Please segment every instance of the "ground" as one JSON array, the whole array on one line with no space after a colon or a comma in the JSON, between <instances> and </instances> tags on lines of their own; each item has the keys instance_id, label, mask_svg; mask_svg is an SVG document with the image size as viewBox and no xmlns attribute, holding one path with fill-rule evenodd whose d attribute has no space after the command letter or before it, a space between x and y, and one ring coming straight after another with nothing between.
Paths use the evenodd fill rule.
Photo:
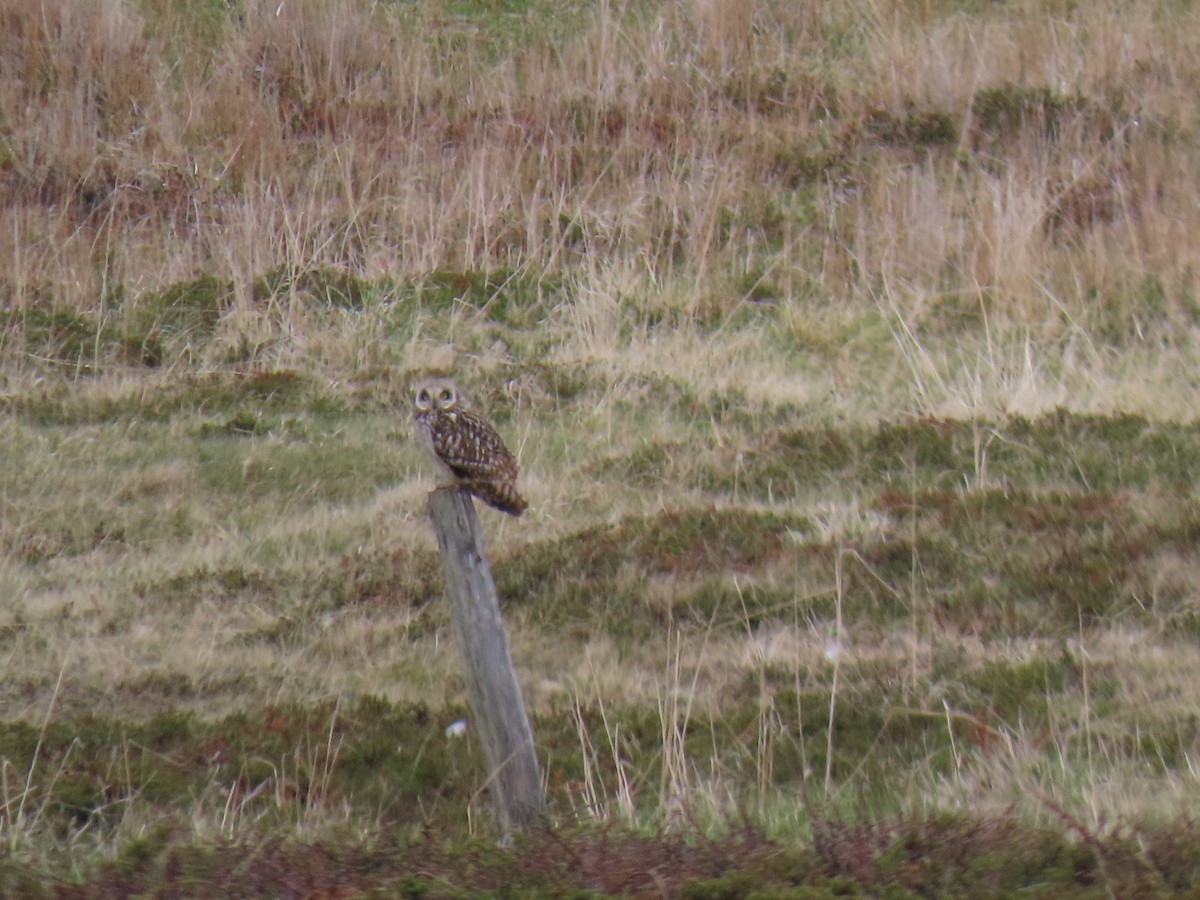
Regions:
<instances>
[{"instance_id":1,"label":"ground","mask_svg":"<svg viewBox=\"0 0 1200 900\"><path fill-rule=\"evenodd\" d=\"M27 896L630 894L653 896L1148 896L1200 888L1197 828L1200 674L1198 342L1200 14L1189 3L772 2L300 2L3 0L0 34L0 887ZM519 519L479 510L509 639L546 775L548 819L508 848L499 848L425 502L437 475L409 435L409 385L428 373L451 373L519 455L530 510Z\"/></svg>"}]
</instances>

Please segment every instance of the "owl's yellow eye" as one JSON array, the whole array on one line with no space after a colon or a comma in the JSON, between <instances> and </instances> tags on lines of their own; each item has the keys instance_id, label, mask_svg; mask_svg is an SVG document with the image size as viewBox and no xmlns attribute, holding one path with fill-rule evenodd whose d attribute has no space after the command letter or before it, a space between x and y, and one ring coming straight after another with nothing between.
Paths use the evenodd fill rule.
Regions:
<instances>
[{"instance_id":1,"label":"owl's yellow eye","mask_svg":"<svg viewBox=\"0 0 1200 900\"><path fill-rule=\"evenodd\" d=\"M439 400L443 405L449 403L453 397L453 393L447 389L443 389L439 395Z\"/></svg>"}]
</instances>

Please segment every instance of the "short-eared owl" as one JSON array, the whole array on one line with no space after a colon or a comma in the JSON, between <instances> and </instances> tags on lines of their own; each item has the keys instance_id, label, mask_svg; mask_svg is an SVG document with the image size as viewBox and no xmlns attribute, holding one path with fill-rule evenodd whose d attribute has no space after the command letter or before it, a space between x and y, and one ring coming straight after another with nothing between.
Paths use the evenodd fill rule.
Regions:
<instances>
[{"instance_id":1,"label":"short-eared owl","mask_svg":"<svg viewBox=\"0 0 1200 900\"><path fill-rule=\"evenodd\" d=\"M466 489L492 507L518 517L528 506L515 487L519 468L515 459L493 427L477 415L463 408L459 392L453 381L443 377L424 379L415 389L414 427L417 438L457 485Z\"/></svg>"}]
</instances>

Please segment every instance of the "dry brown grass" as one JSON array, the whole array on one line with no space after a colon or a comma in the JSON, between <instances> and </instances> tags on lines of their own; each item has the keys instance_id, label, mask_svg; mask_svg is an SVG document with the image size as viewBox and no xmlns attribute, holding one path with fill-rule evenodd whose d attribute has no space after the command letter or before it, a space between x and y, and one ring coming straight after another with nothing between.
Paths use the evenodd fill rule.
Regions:
<instances>
[{"instance_id":1,"label":"dry brown grass","mask_svg":"<svg viewBox=\"0 0 1200 900\"><path fill-rule=\"evenodd\" d=\"M1195 422L1200 211L1194 97L1200 94L1200 11L1176 3L716 2L530 5L528 16L340 0L211 2L0 0L0 597L4 720L95 714L141 718L170 707L213 717L266 704L371 694L443 708L463 695L421 510L430 477L404 436L405 379L424 369L460 370L519 450L534 510L518 523L486 520L493 557L516 569L524 552L608 523L650 521L664 509L795 515L814 529L748 572L620 570L583 611L507 603L515 653L533 708L549 716L573 709L580 754L594 764L574 812L666 821L753 813L786 829L805 817L798 798L780 799L773 767L787 755L833 756L804 745L803 724L827 720L834 703L887 703L879 733L944 721L955 761L918 760L885 804L1009 808L1044 823L1058 803L1098 830L1107 817L1186 808L1196 800L1194 746L1174 754L1170 778L1152 779L1128 729L1185 721L1200 685L1193 650L1176 636L1199 610L1187 537L1168 536L1136 562L1157 572L1142 612L1071 635L1070 653L1119 686L1100 704L1073 682L1035 727L950 703L960 677L999 662L1058 660L1062 635L988 632L991 609L944 624L940 585L923 583L917 528L880 501L881 488L806 473L802 490L746 488L745 468L800 429L836 435L926 414L975 423L975 460L953 488L965 497L1024 488L989 468L1013 416L1135 412L1155 422ZM1126 489L1144 521L1187 517L1186 487L1165 478ZM688 758L688 717L735 719L723 756ZM616 705L659 717L659 755L637 756L624 741ZM178 326L163 291L208 275L221 287ZM510 288L531 282L550 299L531 322L497 313ZM354 303L320 302L302 285L335 273L360 280ZM763 623L733 601L753 591L782 596ZM463 280L449 302L416 290L442 272ZM912 576L896 581L887 549L911 541ZM915 450L910 472L888 472L886 491L914 490L919 475ZM196 833L243 834L206 806ZM481 304L470 285L484 271L508 279ZM828 802L852 806L854 777L829 786ZM824 696L818 708L796 709L794 697ZM254 382L283 374L275 395Z\"/></svg>"},{"instance_id":2,"label":"dry brown grass","mask_svg":"<svg viewBox=\"0 0 1200 900\"><path fill-rule=\"evenodd\" d=\"M701 283L761 254L771 270L789 262L848 299L870 300L880 279L924 293L949 289L986 295L998 319L1043 327L1053 317L1044 292L1066 299L1081 285L1109 292L1152 272L1173 292L1193 263L1194 167L1179 143L1163 154L1163 135L1198 84L1185 12L1162 17L1105 3L1057 16L1035 3L978 16L913 14L910 5L666 4L632 16L601 6L578 36L554 52L535 38L498 66L479 65L486 38L421 34L394 7L368 9L352 2L248 2L240 16L115 2L89 5L11 1L3 11L8 79L0 87L6 132L3 256L11 304L101 308L113 283L125 286L135 304L141 291L204 273L232 279L243 304L256 277L276 267L342 266L370 278L451 269L513 268L575 271L579 262L601 259L605 269L639 271L659 285L686 278L682 309L729 301L705 297ZM1010 84L1042 86L1081 103L1063 108L1052 137L972 121L972 101L980 91ZM889 133L878 150L868 145L872 113L903 117L908 109L966 117L958 146L982 151L966 167L952 154L926 154ZM1107 224L1087 221L1071 242L1045 241L1042 221L1075 184L1122 172ZM781 260L759 214L800 166L854 160L852 179L815 178L810 212L785 224ZM1112 259L1135 261L1139 271L1105 272Z\"/></svg>"}]
</instances>

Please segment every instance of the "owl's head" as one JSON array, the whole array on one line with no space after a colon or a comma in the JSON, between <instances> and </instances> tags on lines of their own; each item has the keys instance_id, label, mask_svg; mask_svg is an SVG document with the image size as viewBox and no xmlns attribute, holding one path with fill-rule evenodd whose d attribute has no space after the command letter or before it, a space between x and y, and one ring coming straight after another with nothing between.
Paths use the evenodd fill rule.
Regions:
<instances>
[{"instance_id":1,"label":"owl's head","mask_svg":"<svg viewBox=\"0 0 1200 900\"><path fill-rule=\"evenodd\" d=\"M452 379L441 377L424 380L417 385L414 396L415 408L418 413L424 413L436 409L448 411L457 407L460 402L460 396L457 388Z\"/></svg>"}]
</instances>

